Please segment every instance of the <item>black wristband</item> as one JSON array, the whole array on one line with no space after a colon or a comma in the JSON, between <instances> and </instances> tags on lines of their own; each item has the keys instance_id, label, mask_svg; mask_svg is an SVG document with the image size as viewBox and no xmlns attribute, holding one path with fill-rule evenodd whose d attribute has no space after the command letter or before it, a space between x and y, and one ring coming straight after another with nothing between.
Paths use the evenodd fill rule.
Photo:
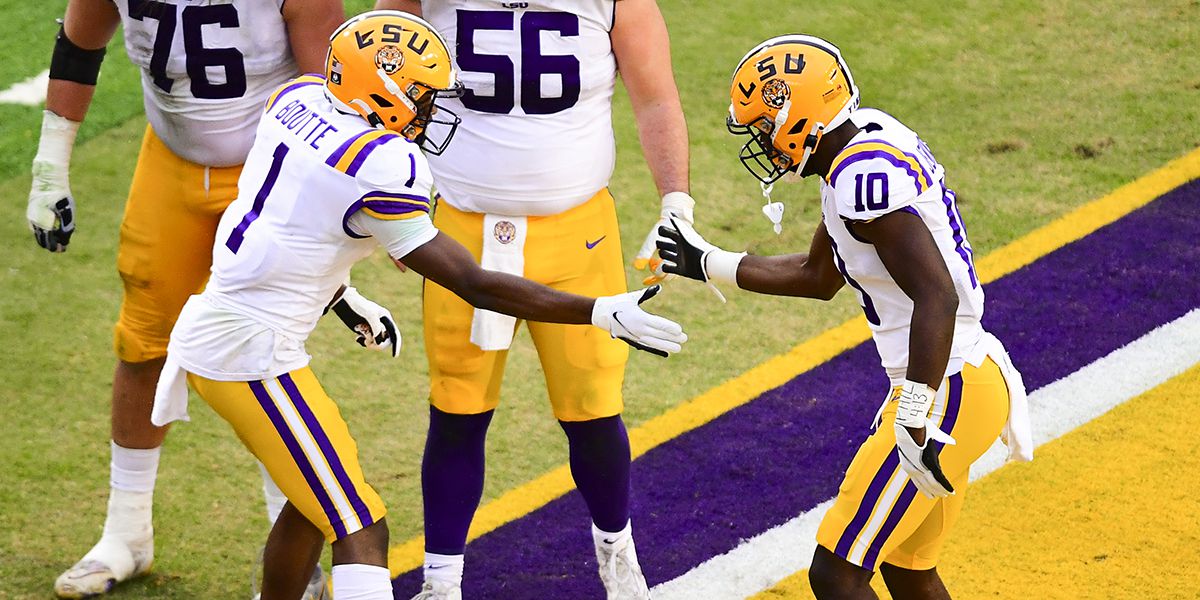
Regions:
<instances>
[{"instance_id":1,"label":"black wristband","mask_svg":"<svg viewBox=\"0 0 1200 600\"><path fill-rule=\"evenodd\" d=\"M65 27L60 27L55 44L49 71L49 79L57 79L70 81L86 85L96 85L99 72L107 49L103 47L93 50L87 50L76 45L65 35Z\"/></svg>"}]
</instances>

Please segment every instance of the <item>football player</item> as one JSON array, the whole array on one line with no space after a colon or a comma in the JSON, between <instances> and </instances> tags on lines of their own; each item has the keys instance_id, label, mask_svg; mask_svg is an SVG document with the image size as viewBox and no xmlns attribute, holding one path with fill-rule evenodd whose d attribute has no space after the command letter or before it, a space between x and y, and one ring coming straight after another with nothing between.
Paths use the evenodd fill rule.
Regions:
<instances>
[{"instance_id":1,"label":"football player","mask_svg":"<svg viewBox=\"0 0 1200 600\"><path fill-rule=\"evenodd\" d=\"M935 569L943 541L961 511L971 463L984 453L1009 422L1013 432L1006 436L1015 457L1031 459L1022 382L1000 342L981 327L984 299L962 217L941 165L918 135L884 111L858 107L859 93L837 47L815 36L789 35L768 40L750 51L734 70L728 130L748 137L739 158L769 194L771 184L787 173L820 177L822 215L808 253L767 257L724 251L705 241L689 223L678 220L661 231L666 238L657 244L666 271L702 281L725 282L753 292L829 300L847 283L858 296L892 386L874 422L875 432L862 444L849 467L834 504L820 525L809 579L817 598L875 598L868 582L878 568L894 598L945 598L949 596Z\"/></svg>"},{"instance_id":2,"label":"football player","mask_svg":"<svg viewBox=\"0 0 1200 600\"><path fill-rule=\"evenodd\" d=\"M516 276L482 269L466 248L437 230L429 217L433 179L423 152L444 152L457 126L457 116L435 102L462 91L445 41L426 22L398 11L373 11L348 20L333 35L323 76L307 75L288 82L269 97L238 186L239 193L218 225L211 278L204 291L188 300L173 331L154 409L157 421L185 418L186 380L232 427L287 495L288 503L271 532L265 553L262 599L296 598L316 561L322 537L333 544L333 594L336 599L392 599L383 502L363 477L354 442L336 406L311 371L304 343L326 306L342 292L352 265L380 246L416 272L479 307L520 318L556 322L591 330L663 356L678 350L686 338L677 324L642 311L638 305L658 292L658 287L595 298L558 291ZM370 319L364 325L384 332L389 324Z\"/></svg>"},{"instance_id":3,"label":"football player","mask_svg":"<svg viewBox=\"0 0 1200 600\"><path fill-rule=\"evenodd\" d=\"M662 199L660 224L669 216L691 223L694 203L688 192L688 142L686 125L672 71L666 25L654 0L540 0L527 2L379 0L377 8L396 8L424 15L456 48L455 58L467 91L449 104L462 118L458 141L444 153L429 158L440 197L434 221L441 230L467 247L485 268L520 274L565 292L612 295L626 290L615 203L607 188L616 160L611 108L615 79L619 73L633 105L644 153ZM424 328L431 378L430 423L422 469L425 521L425 584L419 598L458 598L467 533L483 491L486 433L498 402L507 352L519 322L471 307L435 282L425 283ZM623 418L622 386L628 349L594 330L544 323L527 324L544 372L550 403L568 439L570 471L589 511L600 576L610 599L648 598L648 591L634 548L630 519L630 449ZM635 267L652 269L656 223L636 257ZM646 280L654 283L663 276L659 270Z\"/></svg>"},{"instance_id":4,"label":"football player","mask_svg":"<svg viewBox=\"0 0 1200 600\"><path fill-rule=\"evenodd\" d=\"M280 84L301 72L321 70L329 33L344 19L340 0L233 0L202 4L155 0L70 0L51 57L49 88L26 217L38 244L52 252L65 252L76 227L76 208L67 175L75 134L91 103L105 48L119 25L124 27L126 53L140 69L148 122L121 225L117 266L124 284L124 296L113 336L117 361L113 382L110 496L104 532L98 544L54 583L59 597L75 598L108 592L116 583L148 572L153 559L152 497L160 451L167 429L153 426L149 420L155 384L163 364L169 332L186 299L201 288L209 272L210 249L219 216L235 195L238 175L251 143L264 99ZM268 495L268 513L277 514L284 498Z\"/></svg>"}]
</instances>

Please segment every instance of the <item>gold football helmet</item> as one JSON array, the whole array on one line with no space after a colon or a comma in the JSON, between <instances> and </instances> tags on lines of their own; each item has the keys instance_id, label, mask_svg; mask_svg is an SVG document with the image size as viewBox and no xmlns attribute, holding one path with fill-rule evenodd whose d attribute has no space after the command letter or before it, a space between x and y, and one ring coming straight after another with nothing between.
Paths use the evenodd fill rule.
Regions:
<instances>
[{"instance_id":1,"label":"gold football helmet","mask_svg":"<svg viewBox=\"0 0 1200 600\"><path fill-rule=\"evenodd\" d=\"M326 61L326 90L341 110L359 114L374 126L396 131L431 154L442 154L461 120L449 109L435 105L436 98L461 96L463 88L457 77L450 51L442 37L424 20L404 12L388 10L377 10L361 14L346 21L332 34ZM438 130L437 140L430 135L431 125Z\"/></svg>"},{"instance_id":2,"label":"gold football helmet","mask_svg":"<svg viewBox=\"0 0 1200 600\"><path fill-rule=\"evenodd\" d=\"M791 169L800 173L825 131L841 125L858 106L859 92L837 47L818 37L797 34L777 37L764 42L746 54L735 70L731 88L731 99L727 127L731 133L750 136L739 156L746 169L764 184L771 184Z\"/></svg>"}]
</instances>

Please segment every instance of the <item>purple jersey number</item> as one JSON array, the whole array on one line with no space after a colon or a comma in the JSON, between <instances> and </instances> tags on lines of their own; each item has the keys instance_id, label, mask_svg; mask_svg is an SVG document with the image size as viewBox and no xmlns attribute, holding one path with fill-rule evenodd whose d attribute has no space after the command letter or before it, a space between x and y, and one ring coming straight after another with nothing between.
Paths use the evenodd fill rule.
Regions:
<instances>
[{"instance_id":1,"label":"purple jersey number","mask_svg":"<svg viewBox=\"0 0 1200 600\"><path fill-rule=\"evenodd\" d=\"M277 180L282 166L283 161L287 154L289 148L281 142L276 148L266 177L255 198L251 208L231 233L225 244L234 254L238 252L244 240L245 232L252 222L258 219L265 206L265 202Z\"/></svg>"},{"instance_id":2,"label":"purple jersey number","mask_svg":"<svg viewBox=\"0 0 1200 600\"><path fill-rule=\"evenodd\" d=\"M240 26L236 7L230 4L190 5L183 9L181 18L177 16L176 5L156 0L129 0L130 17L137 20L153 19L158 22L149 68L150 73L156 86L170 94L174 81L167 76L166 69L178 21L182 19L186 69L191 82L190 90L193 97L201 99L221 99L240 98L245 94L247 85L243 54L235 48L206 48L202 40L202 28L206 25L216 25L221 28L236 28ZM225 83L211 83L207 71L212 68L220 68L224 73Z\"/></svg>"},{"instance_id":3,"label":"purple jersey number","mask_svg":"<svg viewBox=\"0 0 1200 600\"><path fill-rule=\"evenodd\" d=\"M526 114L553 114L573 107L578 101L581 88L579 59L571 55L542 55L541 50L542 32L553 31L564 37L579 36L579 20L577 15L563 12L527 12L522 14L519 25L520 37L521 67L520 71L521 109ZM458 67L465 71L488 73L494 76L494 93L489 96L480 95L469 88L461 99L465 107L476 111L501 114L509 114L516 106L516 67L511 57L503 54L484 54L475 52L475 32L480 31L513 31L516 26L515 13L504 11L475 11L459 10L457 14L458 40ZM547 97L542 94L542 75L559 75L562 83L562 95Z\"/></svg>"}]
</instances>

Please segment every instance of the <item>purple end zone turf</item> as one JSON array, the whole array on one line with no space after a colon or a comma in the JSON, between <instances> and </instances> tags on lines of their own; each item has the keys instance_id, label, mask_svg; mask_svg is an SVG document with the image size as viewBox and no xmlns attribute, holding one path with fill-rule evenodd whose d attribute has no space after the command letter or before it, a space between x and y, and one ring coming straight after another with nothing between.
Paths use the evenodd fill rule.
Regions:
<instances>
[{"instance_id":1,"label":"purple end zone turf","mask_svg":"<svg viewBox=\"0 0 1200 600\"><path fill-rule=\"evenodd\" d=\"M697 429L659 446L633 463L633 525L642 565L651 585L677 577L707 559L732 549L741 541L784 522L833 495L887 388L873 343L866 342ZM1004 342L1032 391L1067 375L1200 305L1200 243L1200 182L1194 180L1120 220L987 286L985 326ZM495 599L600 598L604 595L597 577L586 509L575 491L483 537L468 546L464 591L466 597ZM418 569L396 579L396 597L406 599L417 591L422 577Z\"/></svg>"}]
</instances>

